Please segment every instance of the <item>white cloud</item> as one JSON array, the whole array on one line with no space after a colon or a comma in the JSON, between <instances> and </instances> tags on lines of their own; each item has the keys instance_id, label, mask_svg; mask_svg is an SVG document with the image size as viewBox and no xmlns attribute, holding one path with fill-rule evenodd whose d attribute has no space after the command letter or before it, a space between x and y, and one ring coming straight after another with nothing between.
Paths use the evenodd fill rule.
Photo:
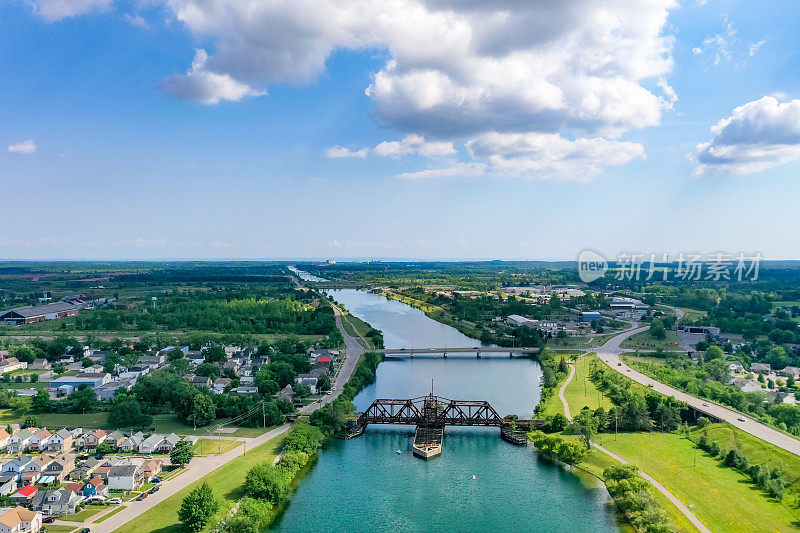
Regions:
<instances>
[{"instance_id":1,"label":"white cloud","mask_svg":"<svg viewBox=\"0 0 800 533\"><path fill-rule=\"evenodd\" d=\"M38 148L36 144L33 140L28 140L15 144L9 145L7 149L8 153L25 154L32 154L36 152Z\"/></svg>"},{"instance_id":2,"label":"white cloud","mask_svg":"<svg viewBox=\"0 0 800 533\"><path fill-rule=\"evenodd\" d=\"M411 134L399 141L385 141L370 149L366 147L354 151L344 147L336 146L326 149L324 154L329 158L365 158L369 153L381 157L400 157L410 155L418 155L426 157L432 157L454 155L456 151L452 142L429 142L419 135Z\"/></svg>"},{"instance_id":3,"label":"white cloud","mask_svg":"<svg viewBox=\"0 0 800 533\"><path fill-rule=\"evenodd\" d=\"M399 141L384 141L377 145L373 150L373 154L384 157L399 157L414 154L428 157L454 155L456 152L451 142L428 142L421 136L412 134Z\"/></svg>"},{"instance_id":4,"label":"white cloud","mask_svg":"<svg viewBox=\"0 0 800 533\"><path fill-rule=\"evenodd\" d=\"M185 75L174 75L162 81L161 88L167 93L180 99L192 101L204 104L216 104L223 100L237 101L246 96L260 96L267 93L262 90L257 90L246 84L237 81L228 74L222 74L206 70L206 64L208 57L206 50L196 49L192 65Z\"/></svg>"},{"instance_id":5,"label":"white cloud","mask_svg":"<svg viewBox=\"0 0 800 533\"><path fill-rule=\"evenodd\" d=\"M520 134L488 133L466 143L473 162L400 175L405 178L423 178L485 176L524 178L547 178L587 180L601 173L605 167L624 164L644 156L644 147L638 143L611 141L600 138L583 138L572 141L564 138L557 134L527 133Z\"/></svg>"},{"instance_id":6,"label":"white cloud","mask_svg":"<svg viewBox=\"0 0 800 533\"><path fill-rule=\"evenodd\" d=\"M149 25L145 19L140 15L127 13L122 16L127 22L133 26L138 27L144 29L148 29Z\"/></svg>"},{"instance_id":7,"label":"white cloud","mask_svg":"<svg viewBox=\"0 0 800 533\"><path fill-rule=\"evenodd\" d=\"M338 146L334 146L325 150L325 154L327 158L365 158L368 154L369 149L365 148L353 151L347 148Z\"/></svg>"},{"instance_id":8,"label":"white cloud","mask_svg":"<svg viewBox=\"0 0 800 533\"><path fill-rule=\"evenodd\" d=\"M759 41L751 44L750 43L749 50L749 54L751 57L755 55L760 48L766 43L766 39L763 39Z\"/></svg>"},{"instance_id":9,"label":"white cloud","mask_svg":"<svg viewBox=\"0 0 800 533\"><path fill-rule=\"evenodd\" d=\"M766 96L760 99L735 108L731 116L718 122L711 130L714 135L713 140L697 145L694 157L698 163L696 174L700 175L712 170L734 174L748 174L758 172L800 159L800 98L782 104L773 96Z\"/></svg>"},{"instance_id":10,"label":"white cloud","mask_svg":"<svg viewBox=\"0 0 800 533\"><path fill-rule=\"evenodd\" d=\"M664 108L669 109L673 109L674 105L678 100L678 96L673 87L669 85L665 78L661 77L658 81L657 86L661 89L663 94Z\"/></svg>"},{"instance_id":11,"label":"white cloud","mask_svg":"<svg viewBox=\"0 0 800 533\"><path fill-rule=\"evenodd\" d=\"M708 52L713 61L714 65L719 65L722 61L730 62L733 56L733 50L740 41L737 35L738 31L729 21L725 16L723 22L723 31L707 38L703 40L702 47L693 47L693 54L698 55Z\"/></svg>"},{"instance_id":12,"label":"white cloud","mask_svg":"<svg viewBox=\"0 0 800 533\"><path fill-rule=\"evenodd\" d=\"M104 10L109 8L113 0L33 0L31 3L38 14L43 18L49 22L54 22L65 18L83 14L94 9Z\"/></svg>"}]
</instances>

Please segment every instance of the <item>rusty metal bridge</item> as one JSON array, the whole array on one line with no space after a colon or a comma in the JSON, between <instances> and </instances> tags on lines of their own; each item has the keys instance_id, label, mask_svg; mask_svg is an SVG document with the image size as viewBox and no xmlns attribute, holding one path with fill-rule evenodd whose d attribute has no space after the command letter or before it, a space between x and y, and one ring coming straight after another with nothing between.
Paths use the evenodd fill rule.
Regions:
<instances>
[{"instance_id":1,"label":"rusty metal bridge","mask_svg":"<svg viewBox=\"0 0 800 533\"><path fill-rule=\"evenodd\" d=\"M501 437L516 444L524 444L524 439L515 428L540 428L545 422L541 420L521 420L500 416L494 408L486 401L453 400L429 394L430 395L407 399L376 399L358 418L348 432L347 439L362 434L368 424L387 424L416 425L418 431L433 428L443 430L445 426L497 427L501 429Z\"/></svg>"}]
</instances>

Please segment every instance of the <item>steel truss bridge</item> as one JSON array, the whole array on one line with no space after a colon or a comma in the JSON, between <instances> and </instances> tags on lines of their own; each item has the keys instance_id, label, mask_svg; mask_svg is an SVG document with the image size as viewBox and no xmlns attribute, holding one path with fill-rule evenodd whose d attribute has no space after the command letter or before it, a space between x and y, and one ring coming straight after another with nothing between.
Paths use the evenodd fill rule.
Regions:
<instances>
[{"instance_id":1,"label":"steel truss bridge","mask_svg":"<svg viewBox=\"0 0 800 533\"><path fill-rule=\"evenodd\" d=\"M503 417L486 401L451 400L431 394L426 396L408 399L376 399L358 418L347 436L361 435L368 424L390 424L413 425L420 427L441 428L448 426L475 426L494 427L510 429L513 425L525 427L541 427L545 421L537 420L520 420Z\"/></svg>"}]
</instances>

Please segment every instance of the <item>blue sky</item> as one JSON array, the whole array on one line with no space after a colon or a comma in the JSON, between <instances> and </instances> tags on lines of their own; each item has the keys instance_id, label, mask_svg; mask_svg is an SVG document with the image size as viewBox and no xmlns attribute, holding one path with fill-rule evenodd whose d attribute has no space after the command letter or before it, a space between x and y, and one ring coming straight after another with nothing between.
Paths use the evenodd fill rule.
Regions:
<instances>
[{"instance_id":1,"label":"blue sky","mask_svg":"<svg viewBox=\"0 0 800 533\"><path fill-rule=\"evenodd\" d=\"M611 255L621 252L760 251L769 259L800 258L797 174L800 160L800 14L792 2L761 2L757 12L746 2L660 0L628 10L625 2L572 0L551 11L510 0L497 1L490 13L438 0L397 0L368 4L355 0L325 3L330 12L304 1L190 0L115 2L110 0L8 1L3 4L0 28L0 211L6 223L0 238L0 258L146 259L151 258L451 258L570 259L587 246Z\"/></svg>"}]
</instances>

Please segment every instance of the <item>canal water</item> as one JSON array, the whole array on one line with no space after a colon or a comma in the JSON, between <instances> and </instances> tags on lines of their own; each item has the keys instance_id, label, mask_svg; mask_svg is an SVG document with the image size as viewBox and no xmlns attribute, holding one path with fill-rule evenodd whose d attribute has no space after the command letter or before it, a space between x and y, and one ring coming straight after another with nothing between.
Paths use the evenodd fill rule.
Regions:
<instances>
[{"instance_id":1,"label":"canal water","mask_svg":"<svg viewBox=\"0 0 800 533\"><path fill-rule=\"evenodd\" d=\"M294 494L275 531L297 533L328 531L456 532L487 531L608 532L619 530L605 489L593 477L581 477L537 457L530 448L513 446L501 440L496 428L446 428L442 456L426 462L410 455L413 427L369 427L364 435L350 440L333 439L319 455L319 460ZM411 398L429 393L432 379L435 394L453 399L489 401L501 415L515 414L528 419L540 397L540 365L529 359L513 359L501 355L476 358L467 354L452 355L446 358L387 359L378 366L376 382L360 393L354 401L358 410L363 410L377 397ZM383 331L386 348L437 347L471 347L480 343L426 316L422 312L402 303L359 290L329 290L329 294L354 315Z\"/></svg>"}]
</instances>

